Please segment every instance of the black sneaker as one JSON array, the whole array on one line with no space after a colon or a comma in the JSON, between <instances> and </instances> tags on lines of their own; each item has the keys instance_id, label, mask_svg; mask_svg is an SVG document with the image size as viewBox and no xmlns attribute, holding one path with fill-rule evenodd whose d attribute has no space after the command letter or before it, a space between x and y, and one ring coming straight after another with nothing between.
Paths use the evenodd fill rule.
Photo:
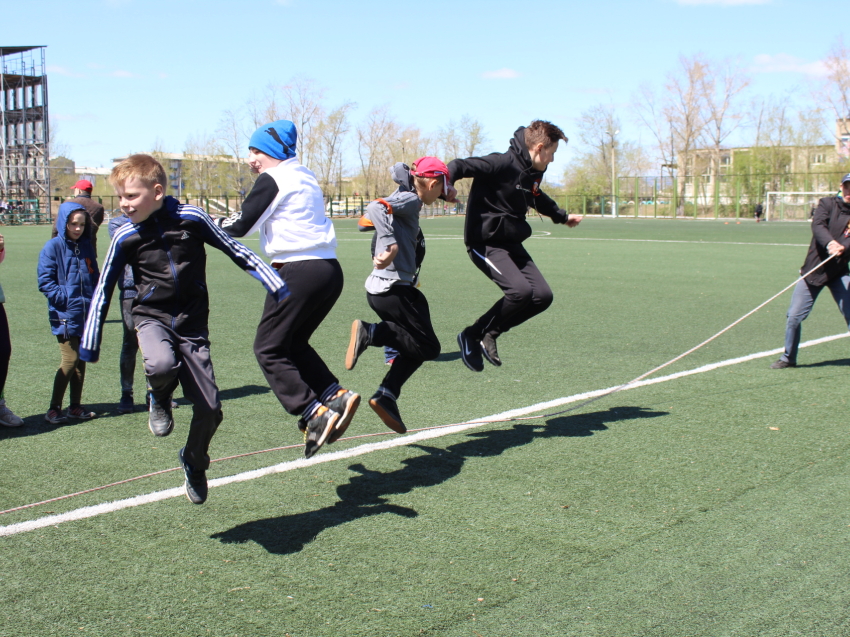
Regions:
<instances>
[{"instance_id":1,"label":"black sneaker","mask_svg":"<svg viewBox=\"0 0 850 637\"><path fill-rule=\"evenodd\" d=\"M795 363L791 363L780 359L770 365L770 369L781 369L797 367Z\"/></svg>"},{"instance_id":2,"label":"black sneaker","mask_svg":"<svg viewBox=\"0 0 850 637\"><path fill-rule=\"evenodd\" d=\"M491 334L485 334L481 342L482 353L485 359L494 366L501 366L502 362L498 354L496 340Z\"/></svg>"},{"instance_id":3,"label":"black sneaker","mask_svg":"<svg viewBox=\"0 0 850 637\"><path fill-rule=\"evenodd\" d=\"M406 433L407 429L402 420L398 410L396 401L382 392L376 392L369 401L370 406L384 423L384 424L397 433L402 434Z\"/></svg>"},{"instance_id":4,"label":"black sneaker","mask_svg":"<svg viewBox=\"0 0 850 637\"><path fill-rule=\"evenodd\" d=\"M345 389L340 389L334 397L326 403L326 407L340 415L332 433L328 436L327 444L332 444L342 436L348 427L355 413L359 406L361 399L361 395Z\"/></svg>"},{"instance_id":5,"label":"black sneaker","mask_svg":"<svg viewBox=\"0 0 850 637\"><path fill-rule=\"evenodd\" d=\"M167 436L173 431L174 423L172 412L172 401L170 395L161 403L157 402L151 392L150 396L149 423L149 428L154 435L161 437Z\"/></svg>"},{"instance_id":6,"label":"black sneaker","mask_svg":"<svg viewBox=\"0 0 850 637\"><path fill-rule=\"evenodd\" d=\"M196 504L203 504L207 498L208 492L208 485L205 470L196 471L184 460L185 446L179 450L179 459L185 475L185 489L187 497L190 501Z\"/></svg>"},{"instance_id":7,"label":"black sneaker","mask_svg":"<svg viewBox=\"0 0 850 637\"><path fill-rule=\"evenodd\" d=\"M356 320L352 323L350 340L346 354L345 361L345 368L350 371L355 367L358 357L365 351L369 344L369 324L359 320Z\"/></svg>"},{"instance_id":8,"label":"black sneaker","mask_svg":"<svg viewBox=\"0 0 850 637\"><path fill-rule=\"evenodd\" d=\"M304 433L305 447L305 457L309 458L313 456L327 440L329 436L333 431L337 422L341 416L338 413L324 406L319 407L311 419L306 422L300 418L298 425L300 430Z\"/></svg>"},{"instance_id":9,"label":"black sneaker","mask_svg":"<svg viewBox=\"0 0 850 637\"><path fill-rule=\"evenodd\" d=\"M474 340L468 337L466 329L458 334L457 340L460 348L460 352L464 363L470 370L477 372L483 371L483 360L480 341Z\"/></svg>"},{"instance_id":10,"label":"black sneaker","mask_svg":"<svg viewBox=\"0 0 850 637\"><path fill-rule=\"evenodd\" d=\"M128 392L122 392L121 398L118 407L118 412L121 414L126 414L134 412L134 405L133 394Z\"/></svg>"}]
</instances>

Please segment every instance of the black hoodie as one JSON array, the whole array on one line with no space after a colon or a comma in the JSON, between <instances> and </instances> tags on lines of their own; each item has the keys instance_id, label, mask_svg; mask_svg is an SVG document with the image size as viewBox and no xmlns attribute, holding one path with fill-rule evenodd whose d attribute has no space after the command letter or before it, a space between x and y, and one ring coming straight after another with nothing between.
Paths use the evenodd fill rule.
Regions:
<instances>
[{"instance_id":1,"label":"black hoodie","mask_svg":"<svg viewBox=\"0 0 850 637\"><path fill-rule=\"evenodd\" d=\"M473 178L467 207L464 240L467 245L488 244L492 245L521 243L531 235L532 229L525 219L528 209L533 207L538 213L552 218L554 223L567 223L567 213L539 188L544 172L534 169L525 141L525 127L520 127L515 133L507 152L450 161L448 167L452 184L458 180L469 177Z\"/></svg>"}]
</instances>

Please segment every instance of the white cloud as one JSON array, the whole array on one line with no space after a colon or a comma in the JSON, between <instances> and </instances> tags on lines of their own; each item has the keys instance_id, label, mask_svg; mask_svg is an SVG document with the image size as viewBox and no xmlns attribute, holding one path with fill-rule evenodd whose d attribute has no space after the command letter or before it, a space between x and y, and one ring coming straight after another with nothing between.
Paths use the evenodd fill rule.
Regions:
<instances>
[{"instance_id":1,"label":"white cloud","mask_svg":"<svg viewBox=\"0 0 850 637\"><path fill-rule=\"evenodd\" d=\"M771 4L773 0L675 0L678 4L688 6L704 5L725 6L761 5Z\"/></svg>"},{"instance_id":2,"label":"white cloud","mask_svg":"<svg viewBox=\"0 0 850 637\"><path fill-rule=\"evenodd\" d=\"M132 78L137 76L129 71L124 70L117 70L110 73L111 76L121 78Z\"/></svg>"},{"instance_id":3,"label":"white cloud","mask_svg":"<svg viewBox=\"0 0 850 637\"><path fill-rule=\"evenodd\" d=\"M76 73L64 67L60 66L51 65L47 65L46 69L48 74L52 73L55 74L73 78L81 78L86 77L82 74Z\"/></svg>"},{"instance_id":4,"label":"white cloud","mask_svg":"<svg viewBox=\"0 0 850 637\"><path fill-rule=\"evenodd\" d=\"M822 76L826 75L828 71L826 66L823 61L806 62L800 59L790 55L781 53L774 55L763 54L755 56L754 63L750 68L751 71L757 73L775 73L779 72L798 73L811 76Z\"/></svg>"},{"instance_id":5,"label":"white cloud","mask_svg":"<svg viewBox=\"0 0 850 637\"><path fill-rule=\"evenodd\" d=\"M294 4L294 0L274 0L274 3L278 5L285 6L291 6Z\"/></svg>"},{"instance_id":6,"label":"white cloud","mask_svg":"<svg viewBox=\"0 0 850 637\"><path fill-rule=\"evenodd\" d=\"M503 68L498 70L492 71L488 71L482 74L482 77L486 79L514 79L520 77L520 74L516 71L512 69L508 68Z\"/></svg>"}]
</instances>

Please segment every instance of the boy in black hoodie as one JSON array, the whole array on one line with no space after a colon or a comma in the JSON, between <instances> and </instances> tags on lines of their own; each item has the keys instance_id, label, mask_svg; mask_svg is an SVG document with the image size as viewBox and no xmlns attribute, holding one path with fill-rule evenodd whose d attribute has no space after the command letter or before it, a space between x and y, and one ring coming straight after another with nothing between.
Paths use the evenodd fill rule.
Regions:
<instances>
[{"instance_id":1,"label":"boy in black hoodie","mask_svg":"<svg viewBox=\"0 0 850 637\"><path fill-rule=\"evenodd\" d=\"M551 218L553 222L575 227L583 220L581 216L568 214L539 188L546 169L553 160L560 140L568 141L561 129L547 121L535 120L528 126L517 129L507 152L454 160L448 166L451 182L468 177L473 177L467 208L464 239L471 261L489 278L500 287L504 295L472 325L464 329L457 337L464 363L473 371L483 371L483 356L496 367L501 365L495 340L503 333L547 309L553 300L551 289L521 243L533 233L525 218L529 207Z\"/></svg>"}]
</instances>

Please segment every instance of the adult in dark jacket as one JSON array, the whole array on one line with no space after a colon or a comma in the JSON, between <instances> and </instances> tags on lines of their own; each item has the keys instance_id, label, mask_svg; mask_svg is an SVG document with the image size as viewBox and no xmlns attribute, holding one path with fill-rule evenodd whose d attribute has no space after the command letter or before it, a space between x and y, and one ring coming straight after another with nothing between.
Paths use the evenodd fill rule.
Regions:
<instances>
[{"instance_id":1,"label":"adult in dark jacket","mask_svg":"<svg viewBox=\"0 0 850 637\"><path fill-rule=\"evenodd\" d=\"M94 201L91 197L91 193L93 189L93 184L88 180L79 180L72 188L74 195L69 201L80 205L87 211L91 223L88 230L88 235L96 255L97 253L97 233L105 218L105 210L103 205ZM58 236L57 228L53 226L51 238Z\"/></svg>"},{"instance_id":2,"label":"adult in dark jacket","mask_svg":"<svg viewBox=\"0 0 850 637\"><path fill-rule=\"evenodd\" d=\"M468 177L473 177L467 207L464 239L470 259L485 275L500 287L504 295L482 316L457 336L464 363L473 371L483 371L483 357L496 366L501 365L495 340L503 333L547 309L553 300L552 291L522 244L533 232L525 218L529 208L551 218L553 222L575 227L583 217L568 214L539 188L547 167L552 162L560 140L568 141L561 129L548 122L535 120L528 126L517 129L507 152L454 160L448 166L451 182Z\"/></svg>"},{"instance_id":3,"label":"adult in dark jacket","mask_svg":"<svg viewBox=\"0 0 850 637\"><path fill-rule=\"evenodd\" d=\"M800 274L808 272L832 256L837 255L795 286L787 316L785 343L785 350L782 356L770 366L773 370L796 366L798 349L801 338L801 324L808 316L819 294L824 287L828 287L850 329L850 270L847 263L850 258L850 192L850 172L841 179L841 196L821 198L812 219L812 240Z\"/></svg>"}]
</instances>

